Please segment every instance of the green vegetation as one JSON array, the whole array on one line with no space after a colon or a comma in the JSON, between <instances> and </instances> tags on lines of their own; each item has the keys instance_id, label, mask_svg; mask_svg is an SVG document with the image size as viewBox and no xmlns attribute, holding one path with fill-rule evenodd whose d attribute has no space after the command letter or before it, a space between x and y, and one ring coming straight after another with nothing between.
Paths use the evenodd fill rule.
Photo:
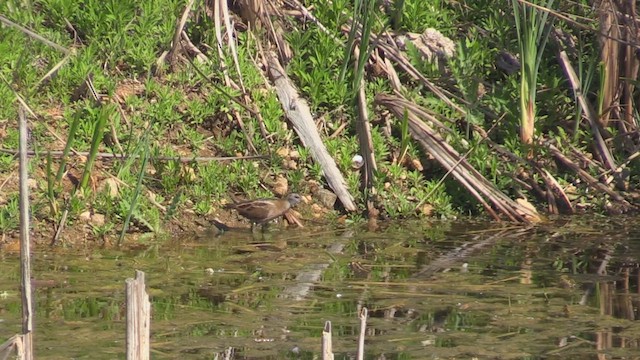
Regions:
<instances>
[{"instance_id":1,"label":"green vegetation","mask_svg":"<svg viewBox=\"0 0 640 360\"><path fill-rule=\"evenodd\" d=\"M381 6L378 1L305 1L315 18L289 17L266 6L271 25L248 13L234 19L236 27L216 29L212 11L201 4L188 11L183 34L175 37L177 20L184 13L184 1L158 0L144 2L45 0L28 1L8 0L0 4L0 115L0 230L4 235L17 229L16 181L17 113L19 96L30 109L33 192L32 214L52 232L60 226L79 224L83 214L88 214L92 237L107 241L134 231L160 233L175 226L184 227L199 218L218 216L230 192L249 198L281 196L283 192L299 192L318 204L314 188L329 188L324 170L292 127L263 65L266 51L278 51L290 77L310 106L325 146L334 159L358 208L349 219L360 220L369 200L384 218L478 214L484 209L495 217L511 216L501 206L519 206L506 200L523 198L551 212L603 211L624 212L635 208L630 191L638 181L638 163L633 156L636 146L635 75L619 73L609 58L599 58L602 40L621 35L600 33L598 11L586 2L553 5L552 1L490 1L404 0ZM387 93L414 105L397 115L376 98ZM425 138L449 148L453 160L442 160ZM375 163L354 168L354 155L368 155L367 142ZM635 40L607 43L622 55ZM472 186L475 182L507 195L505 200ZM567 65L576 68L578 84L568 77ZM557 53L565 51L570 62L559 64ZM474 168L478 174L459 173L459 168ZM303 217L311 218L310 206L302 207ZM520 138L521 129L536 125L527 135ZM417 128L416 121L428 124L429 130ZM359 101L359 88L364 88L364 102ZM624 88L623 104L615 103ZM172 45L173 38L181 39L181 46ZM280 177L288 182L277 189Z\"/></svg>"}]
</instances>

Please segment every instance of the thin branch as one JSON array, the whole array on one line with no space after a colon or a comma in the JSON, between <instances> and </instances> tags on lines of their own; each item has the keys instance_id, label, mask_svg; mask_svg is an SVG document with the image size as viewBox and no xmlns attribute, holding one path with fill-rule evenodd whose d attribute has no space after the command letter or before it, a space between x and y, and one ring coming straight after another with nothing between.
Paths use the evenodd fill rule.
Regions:
<instances>
[{"instance_id":1,"label":"thin branch","mask_svg":"<svg viewBox=\"0 0 640 360\"><path fill-rule=\"evenodd\" d=\"M250 156L240 156L218 157L185 157L179 156L171 157L167 156L153 157L149 158L153 160L166 161L178 161L183 163L196 162L224 161L241 160L265 159L269 157L265 155L252 155ZM128 155L99 152L96 157L104 159L116 159L139 158L142 156L136 155ZM27 156L45 155L49 155L53 157L59 157L63 156L63 151L28 151ZM0 153L15 155L19 154L19 151L10 149L0 149ZM90 154L87 152L75 152L76 156L86 157Z\"/></svg>"},{"instance_id":2,"label":"thin branch","mask_svg":"<svg viewBox=\"0 0 640 360\"><path fill-rule=\"evenodd\" d=\"M24 27L13 22L0 14L0 22L6 25L17 29L25 34L50 46L64 53L65 54L69 54L71 51L47 39L31 30Z\"/></svg>"}]
</instances>

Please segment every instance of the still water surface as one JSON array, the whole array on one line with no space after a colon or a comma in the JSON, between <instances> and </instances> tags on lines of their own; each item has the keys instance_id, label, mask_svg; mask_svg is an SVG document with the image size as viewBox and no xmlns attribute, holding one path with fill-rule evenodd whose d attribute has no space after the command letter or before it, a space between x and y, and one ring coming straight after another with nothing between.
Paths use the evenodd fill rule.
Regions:
<instances>
[{"instance_id":1,"label":"still water surface","mask_svg":"<svg viewBox=\"0 0 640 360\"><path fill-rule=\"evenodd\" d=\"M33 265L36 289L36 357L40 359L124 359L124 280L134 276L134 270L144 270L152 304L152 359L310 359L319 357L321 332L326 320L332 321L335 359L354 359L359 331L358 312L365 306L369 312L365 343L366 359L640 359L639 289L640 221L633 218L572 219L529 228L497 223L454 222L409 222L389 224L374 233L358 227L330 230L324 228L280 229L276 226L264 235L243 231L198 234L148 242L122 250L93 248L73 249L37 249ZM0 252L0 340L20 332L19 255Z\"/></svg>"}]
</instances>

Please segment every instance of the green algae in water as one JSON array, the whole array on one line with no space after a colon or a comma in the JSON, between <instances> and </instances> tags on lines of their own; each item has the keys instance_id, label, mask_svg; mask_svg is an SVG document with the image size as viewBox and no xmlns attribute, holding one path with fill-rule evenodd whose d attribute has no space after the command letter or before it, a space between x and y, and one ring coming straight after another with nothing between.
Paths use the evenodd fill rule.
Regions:
<instances>
[{"instance_id":1,"label":"green algae in water","mask_svg":"<svg viewBox=\"0 0 640 360\"><path fill-rule=\"evenodd\" d=\"M628 319L638 311L623 304L637 302L636 273L624 271L640 255L640 237L630 222L609 228L603 223L591 225L580 220L578 225L564 222L562 229L547 225L530 229L502 227L498 224L421 222L393 224L374 234L358 229L271 230L266 236L256 239L252 234L228 232L218 237L183 238L125 251L93 249L89 255L73 251L40 249L35 255L33 270L37 280L35 294L35 342L37 358L111 359L124 357L124 280L140 269L145 272L152 303L152 357L208 359L231 353L233 359L309 359L319 356L321 331L326 320L332 321L334 350L337 359L353 357L359 332L357 314L364 305L369 311L366 345L367 359L378 359L383 353L386 359L464 358L537 359L597 359L599 353L620 357L636 356L640 329L637 321ZM5 253L0 264L0 333L5 339L20 331L19 258ZM608 276L594 275L606 252ZM627 295L616 286L628 279L631 287ZM601 351L596 350L605 338L612 339Z\"/></svg>"}]
</instances>

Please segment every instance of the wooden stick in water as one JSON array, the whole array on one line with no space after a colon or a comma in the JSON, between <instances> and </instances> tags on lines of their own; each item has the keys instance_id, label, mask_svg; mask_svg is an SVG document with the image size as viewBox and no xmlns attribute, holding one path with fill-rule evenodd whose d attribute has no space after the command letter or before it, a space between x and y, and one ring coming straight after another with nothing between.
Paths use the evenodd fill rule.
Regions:
<instances>
[{"instance_id":1,"label":"wooden stick in water","mask_svg":"<svg viewBox=\"0 0 640 360\"><path fill-rule=\"evenodd\" d=\"M363 307L359 314L360 322L360 333L358 341L357 360L364 360L364 344L365 338L366 326L368 315L368 309L365 307Z\"/></svg>"},{"instance_id":2,"label":"wooden stick in water","mask_svg":"<svg viewBox=\"0 0 640 360\"><path fill-rule=\"evenodd\" d=\"M322 336L322 360L333 360L334 356L332 350L332 344L331 325L331 321L326 321L323 329Z\"/></svg>"}]
</instances>

